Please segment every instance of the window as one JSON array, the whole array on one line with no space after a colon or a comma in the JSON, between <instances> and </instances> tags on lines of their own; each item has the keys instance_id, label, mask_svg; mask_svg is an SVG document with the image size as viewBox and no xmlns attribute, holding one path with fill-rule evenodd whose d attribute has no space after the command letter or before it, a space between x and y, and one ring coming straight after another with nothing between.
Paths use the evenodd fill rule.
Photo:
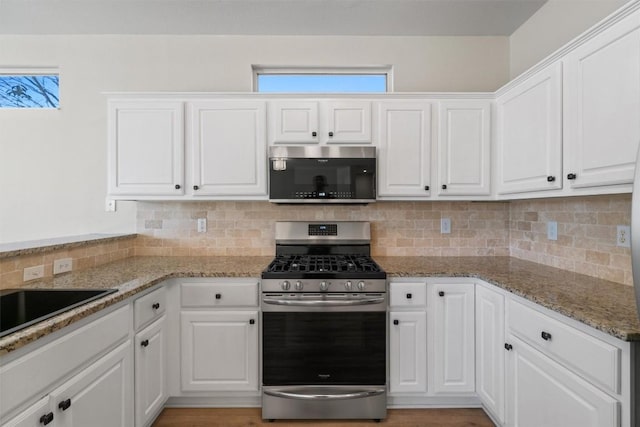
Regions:
<instances>
[{"instance_id":1,"label":"window","mask_svg":"<svg viewBox=\"0 0 640 427\"><path fill-rule=\"evenodd\" d=\"M263 93L383 93L390 90L390 67L313 69L309 68L294 68L258 67L254 66L254 85L255 91Z\"/></svg>"},{"instance_id":2,"label":"window","mask_svg":"<svg viewBox=\"0 0 640 427\"><path fill-rule=\"evenodd\" d=\"M59 74L50 70L22 70L0 69L0 108L59 108Z\"/></svg>"}]
</instances>

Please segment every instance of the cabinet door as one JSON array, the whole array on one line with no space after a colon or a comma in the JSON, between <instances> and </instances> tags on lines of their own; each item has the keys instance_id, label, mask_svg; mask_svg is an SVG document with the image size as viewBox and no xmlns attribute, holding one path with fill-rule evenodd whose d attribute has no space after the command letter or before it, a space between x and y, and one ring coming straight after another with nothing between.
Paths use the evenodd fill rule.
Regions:
<instances>
[{"instance_id":1,"label":"cabinet door","mask_svg":"<svg viewBox=\"0 0 640 427\"><path fill-rule=\"evenodd\" d=\"M193 192L194 196L267 196L266 185L266 110L265 103L260 101L203 101L190 103L191 131L190 141L192 153Z\"/></svg>"},{"instance_id":2,"label":"cabinet door","mask_svg":"<svg viewBox=\"0 0 640 427\"><path fill-rule=\"evenodd\" d=\"M466 393L475 391L475 351L474 284L462 284L430 285L429 298L434 317L429 329L433 345L429 352L433 357L433 371L431 375L434 393Z\"/></svg>"},{"instance_id":3,"label":"cabinet door","mask_svg":"<svg viewBox=\"0 0 640 427\"><path fill-rule=\"evenodd\" d=\"M184 158L183 160L184 146L183 103L174 101L109 101L108 109L108 192L114 195L183 195Z\"/></svg>"},{"instance_id":4,"label":"cabinet door","mask_svg":"<svg viewBox=\"0 0 640 427\"><path fill-rule=\"evenodd\" d=\"M269 113L270 117L269 140L270 144L316 144L320 142L318 115L319 115L318 102L314 101L302 101L291 100L287 101L271 101L269 107Z\"/></svg>"},{"instance_id":5,"label":"cabinet door","mask_svg":"<svg viewBox=\"0 0 640 427\"><path fill-rule=\"evenodd\" d=\"M424 394L427 390L426 330L426 312L390 312L389 356L390 374L390 393L420 392Z\"/></svg>"},{"instance_id":6,"label":"cabinet door","mask_svg":"<svg viewBox=\"0 0 640 427\"><path fill-rule=\"evenodd\" d=\"M438 186L438 194L442 196L453 195L490 195L490 118L491 102L487 100L456 100L454 101L440 101L439 107L438 170L439 181Z\"/></svg>"},{"instance_id":7,"label":"cabinet door","mask_svg":"<svg viewBox=\"0 0 640 427\"><path fill-rule=\"evenodd\" d=\"M162 317L137 334L134 341L135 349L135 398L136 426L145 426L162 409L167 397L166 393L165 362L166 345L165 336L165 316Z\"/></svg>"},{"instance_id":8,"label":"cabinet door","mask_svg":"<svg viewBox=\"0 0 640 427\"><path fill-rule=\"evenodd\" d=\"M107 355L93 364L51 393L51 398L53 403L56 426L81 427L129 427L134 425L133 406L133 380L131 342L127 341Z\"/></svg>"},{"instance_id":9,"label":"cabinet door","mask_svg":"<svg viewBox=\"0 0 640 427\"><path fill-rule=\"evenodd\" d=\"M504 295L477 284L475 297L476 357L476 391L485 408L491 412L500 423L504 422L505 352L504 348L505 314L505 306Z\"/></svg>"},{"instance_id":10,"label":"cabinet door","mask_svg":"<svg viewBox=\"0 0 640 427\"><path fill-rule=\"evenodd\" d=\"M636 157L640 136L640 14L635 13L573 51L564 59L565 69L564 87L565 91L565 142L567 149L567 173L575 175L570 181L572 187L584 187L615 184L632 183Z\"/></svg>"},{"instance_id":11,"label":"cabinet door","mask_svg":"<svg viewBox=\"0 0 640 427\"><path fill-rule=\"evenodd\" d=\"M200 311L194 312L182 311L181 316L181 374L182 390L187 391L258 391L258 341L259 331L257 311L228 311L210 312Z\"/></svg>"},{"instance_id":12,"label":"cabinet door","mask_svg":"<svg viewBox=\"0 0 640 427\"><path fill-rule=\"evenodd\" d=\"M422 198L430 194L431 128L431 104L427 102L400 102L385 102L380 104L379 131L378 175L379 179L378 192L379 196L405 196Z\"/></svg>"},{"instance_id":13,"label":"cabinet door","mask_svg":"<svg viewBox=\"0 0 640 427\"><path fill-rule=\"evenodd\" d=\"M371 143L371 129L372 125L371 110L371 101L330 101L326 103L326 129L322 129L324 130L327 143Z\"/></svg>"},{"instance_id":14,"label":"cabinet door","mask_svg":"<svg viewBox=\"0 0 640 427\"><path fill-rule=\"evenodd\" d=\"M521 84L500 95L497 101L498 126L497 135L498 179L498 193L502 194L557 189L562 188L562 122L561 63L558 62L539 72Z\"/></svg>"},{"instance_id":15,"label":"cabinet door","mask_svg":"<svg viewBox=\"0 0 640 427\"><path fill-rule=\"evenodd\" d=\"M619 425L619 403L614 399L518 339L512 335L508 335L508 344L512 346L507 356L507 425L517 427L614 427Z\"/></svg>"},{"instance_id":16,"label":"cabinet door","mask_svg":"<svg viewBox=\"0 0 640 427\"><path fill-rule=\"evenodd\" d=\"M36 403L31 406L17 416L7 422L2 424L3 427L35 427L47 425L52 427L56 425L55 421L56 413L51 409L49 396L47 395Z\"/></svg>"}]
</instances>

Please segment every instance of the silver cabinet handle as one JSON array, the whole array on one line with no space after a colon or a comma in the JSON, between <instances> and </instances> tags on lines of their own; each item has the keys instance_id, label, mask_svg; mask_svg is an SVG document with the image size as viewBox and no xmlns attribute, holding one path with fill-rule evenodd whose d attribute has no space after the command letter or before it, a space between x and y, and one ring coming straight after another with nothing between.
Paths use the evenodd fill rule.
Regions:
<instances>
[{"instance_id":1,"label":"silver cabinet handle","mask_svg":"<svg viewBox=\"0 0 640 427\"><path fill-rule=\"evenodd\" d=\"M321 394L313 393L293 392L274 390L264 390L265 394L276 397L304 400L340 400L361 398L379 395L385 393L385 389L372 389L374 390L369 390L341 393Z\"/></svg>"},{"instance_id":2,"label":"silver cabinet handle","mask_svg":"<svg viewBox=\"0 0 640 427\"><path fill-rule=\"evenodd\" d=\"M348 306L367 305L380 304L385 302L384 297L380 297L361 299L346 299L342 300L338 299L322 300L295 300L265 297L263 300L264 304L291 306L307 306L305 307L314 306L319 307L342 306Z\"/></svg>"}]
</instances>

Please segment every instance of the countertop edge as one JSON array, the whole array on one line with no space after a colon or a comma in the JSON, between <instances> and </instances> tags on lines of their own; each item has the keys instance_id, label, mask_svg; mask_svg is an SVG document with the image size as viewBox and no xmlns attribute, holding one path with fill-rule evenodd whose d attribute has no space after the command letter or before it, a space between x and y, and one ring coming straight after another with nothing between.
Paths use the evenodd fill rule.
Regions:
<instances>
[{"instance_id":1,"label":"countertop edge","mask_svg":"<svg viewBox=\"0 0 640 427\"><path fill-rule=\"evenodd\" d=\"M41 240L17 244L0 244L0 260L15 257L29 255L40 254L62 249L68 249L90 245L130 239L137 237L136 233L128 234L93 234ZM2 249L12 246L27 246L25 247L19 247L12 249ZM47 244L49 241L52 243Z\"/></svg>"}]
</instances>

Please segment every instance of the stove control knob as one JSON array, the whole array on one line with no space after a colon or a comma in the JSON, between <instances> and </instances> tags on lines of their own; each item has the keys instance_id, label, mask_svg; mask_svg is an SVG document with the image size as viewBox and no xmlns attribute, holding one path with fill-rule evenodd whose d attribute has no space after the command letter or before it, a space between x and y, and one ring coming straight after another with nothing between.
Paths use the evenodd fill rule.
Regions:
<instances>
[{"instance_id":1,"label":"stove control knob","mask_svg":"<svg viewBox=\"0 0 640 427\"><path fill-rule=\"evenodd\" d=\"M285 280L285 281L282 282L281 287L282 289L286 291L290 289L290 282Z\"/></svg>"},{"instance_id":2,"label":"stove control knob","mask_svg":"<svg viewBox=\"0 0 640 427\"><path fill-rule=\"evenodd\" d=\"M359 281L357 285L358 289L360 290L364 290L365 286L365 282L363 281Z\"/></svg>"},{"instance_id":3,"label":"stove control knob","mask_svg":"<svg viewBox=\"0 0 640 427\"><path fill-rule=\"evenodd\" d=\"M352 289L352 282L350 281L346 281L344 285L346 290L349 291L353 290Z\"/></svg>"},{"instance_id":4,"label":"stove control knob","mask_svg":"<svg viewBox=\"0 0 640 427\"><path fill-rule=\"evenodd\" d=\"M303 283L300 281L296 281L295 285L295 289L299 291L303 289Z\"/></svg>"},{"instance_id":5,"label":"stove control knob","mask_svg":"<svg viewBox=\"0 0 640 427\"><path fill-rule=\"evenodd\" d=\"M319 285L320 290L323 291L327 291L329 286L327 282L326 281L322 281Z\"/></svg>"}]
</instances>

